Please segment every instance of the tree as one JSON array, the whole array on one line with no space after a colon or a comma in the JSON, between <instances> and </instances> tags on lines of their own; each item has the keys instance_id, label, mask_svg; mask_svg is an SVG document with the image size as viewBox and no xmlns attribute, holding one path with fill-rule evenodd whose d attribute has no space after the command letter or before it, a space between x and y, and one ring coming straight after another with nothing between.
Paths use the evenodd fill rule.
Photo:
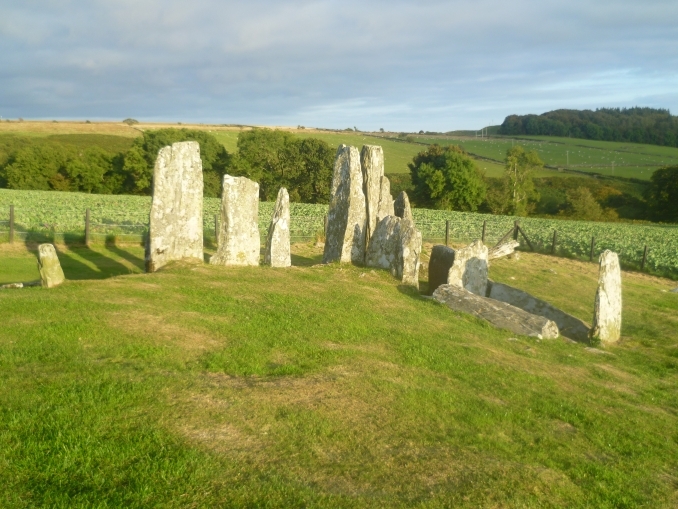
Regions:
<instances>
[{"instance_id":1,"label":"tree","mask_svg":"<svg viewBox=\"0 0 678 509\"><path fill-rule=\"evenodd\" d=\"M408 165L414 190L413 199L417 204L445 210L475 211L485 198L486 190L483 175L467 154L459 146L447 146L431 145L427 150L419 153Z\"/></svg>"},{"instance_id":2,"label":"tree","mask_svg":"<svg viewBox=\"0 0 678 509\"><path fill-rule=\"evenodd\" d=\"M651 217L654 221L674 222L678 222L678 166L659 168L652 175L649 188L646 193L646 198Z\"/></svg>"},{"instance_id":3,"label":"tree","mask_svg":"<svg viewBox=\"0 0 678 509\"><path fill-rule=\"evenodd\" d=\"M280 187L287 187L292 202L325 203L329 202L329 192L335 151L324 141L312 138L300 139L285 131L264 129L254 129L241 132L238 138L238 151L229 163L228 172L233 175L245 176L259 183L262 200L274 201Z\"/></svg>"},{"instance_id":4,"label":"tree","mask_svg":"<svg viewBox=\"0 0 678 509\"><path fill-rule=\"evenodd\" d=\"M522 146L517 145L508 150L505 160L505 172L504 179L507 196L507 211L514 215L525 216L534 209L535 204L539 201L539 195L535 188L532 178L534 171L544 165L536 151L526 152Z\"/></svg>"}]
</instances>

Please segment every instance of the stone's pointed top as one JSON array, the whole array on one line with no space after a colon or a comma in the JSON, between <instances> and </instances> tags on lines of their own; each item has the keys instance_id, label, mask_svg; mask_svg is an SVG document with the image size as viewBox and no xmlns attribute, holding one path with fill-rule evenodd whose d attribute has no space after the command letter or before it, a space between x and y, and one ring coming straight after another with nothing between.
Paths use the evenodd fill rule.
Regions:
<instances>
[{"instance_id":1,"label":"stone's pointed top","mask_svg":"<svg viewBox=\"0 0 678 509\"><path fill-rule=\"evenodd\" d=\"M606 344L617 342L621 336L622 314L622 298L621 273L618 255L612 251L606 250L600 255L600 263L598 287L595 298L593 324L590 335L593 340Z\"/></svg>"},{"instance_id":2,"label":"stone's pointed top","mask_svg":"<svg viewBox=\"0 0 678 509\"><path fill-rule=\"evenodd\" d=\"M382 147L371 145L364 145L361 151L361 165L362 171L364 192L366 203L367 227L367 240L371 237L377 225L380 205L381 189L382 184L381 182L384 172L384 157Z\"/></svg>"},{"instance_id":3,"label":"stone's pointed top","mask_svg":"<svg viewBox=\"0 0 678 509\"><path fill-rule=\"evenodd\" d=\"M398 196L395 201L394 206L395 216L405 219L413 220L413 217L409 200L407 193L403 190Z\"/></svg>"},{"instance_id":4,"label":"stone's pointed top","mask_svg":"<svg viewBox=\"0 0 678 509\"><path fill-rule=\"evenodd\" d=\"M52 288L59 285L65 281L65 277L62 269L55 249L52 244L41 244L38 248L38 267L41 278L42 286L48 288Z\"/></svg>"},{"instance_id":5,"label":"stone's pointed top","mask_svg":"<svg viewBox=\"0 0 678 509\"><path fill-rule=\"evenodd\" d=\"M287 267L291 266L290 240L290 217L289 196L286 188L281 188L278 193L268 233L264 258L264 263L273 267Z\"/></svg>"},{"instance_id":6,"label":"stone's pointed top","mask_svg":"<svg viewBox=\"0 0 678 509\"><path fill-rule=\"evenodd\" d=\"M325 245L324 247L323 262L328 263L336 261L343 262L364 263L366 235L366 210L362 171L359 152L355 147L340 145L338 149L334 165Z\"/></svg>"}]
</instances>

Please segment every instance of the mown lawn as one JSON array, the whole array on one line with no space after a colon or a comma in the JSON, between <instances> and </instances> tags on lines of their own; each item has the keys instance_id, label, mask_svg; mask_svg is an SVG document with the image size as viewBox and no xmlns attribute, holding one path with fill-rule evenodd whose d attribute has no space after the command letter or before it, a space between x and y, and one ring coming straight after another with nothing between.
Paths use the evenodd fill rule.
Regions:
<instances>
[{"instance_id":1,"label":"mown lawn","mask_svg":"<svg viewBox=\"0 0 678 509\"><path fill-rule=\"evenodd\" d=\"M398 284L385 272L349 266L317 266L320 250L297 245L292 269L234 268L179 264L151 275L142 274L142 248L107 247L58 249L69 282L56 289L0 290L0 507L676 507L678 499L678 295L670 293L676 282L624 272L624 341L604 352L562 340L542 341L512 335L451 311ZM526 289L590 322L597 270L594 264L523 253L521 259L493 262L491 277ZM34 254L23 246L0 245L0 283L37 278Z\"/></svg>"}]
</instances>

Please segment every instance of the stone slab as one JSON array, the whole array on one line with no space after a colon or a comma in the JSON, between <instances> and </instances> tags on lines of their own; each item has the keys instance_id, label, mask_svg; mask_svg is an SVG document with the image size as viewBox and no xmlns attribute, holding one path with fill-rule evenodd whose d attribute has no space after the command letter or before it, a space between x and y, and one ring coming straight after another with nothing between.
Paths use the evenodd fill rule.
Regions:
<instances>
[{"instance_id":1,"label":"stone slab","mask_svg":"<svg viewBox=\"0 0 678 509\"><path fill-rule=\"evenodd\" d=\"M46 288L52 288L61 284L66 280L55 249L52 244L42 244L38 246L38 269L40 274L42 286Z\"/></svg>"},{"instance_id":2,"label":"stone slab","mask_svg":"<svg viewBox=\"0 0 678 509\"><path fill-rule=\"evenodd\" d=\"M273 267L287 267L291 266L290 238L290 215L289 196L286 188L281 188L278 194L268 232L264 258L264 263Z\"/></svg>"},{"instance_id":3,"label":"stone slab","mask_svg":"<svg viewBox=\"0 0 678 509\"><path fill-rule=\"evenodd\" d=\"M439 286L433 293L433 298L453 310L472 315L485 320L494 326L521 335L536 337L540 339L553 339L558 337L559 333L557 324L549 319L529 313L512 305L474 294L462 288L448 284Z\"/></svg>"},{"instance_id":4,"label":"stone slab","mask_svg":"<svg viewBox=\"0 0 678 509\"><path fill-rule=\"evenodd\" d=\"M381 180L384 174L384 156L382 146L364 145L361 151L361 164L363 180L363 188L366 205L366 236L368 243L377 225L378 221L379 204L381 196Z\"/></svg>"},{"instance_id":5,"label":"stone slab","mask_svg":"<svg viewBox=\"0 0 678 509\"><path fill-rule=\"evenodd\" d=\"M588 342L589 337L590 326L581 320L555 307L547 302L533 296L528 293L508 285L489 280L488 283L487 297L510 304L532 314L544 317L556 323L561 335L578 342Z\"/></svg>"},{"instance_id":6,"label":"stone slab","mask_svg":"<svg viewBox=\"0 0 678 509\"><path fill-rule=\"evenodd\" d=\"M488 260L496 259L512 255L517 247L520 245L518 241L510 240L506 242L494 247L488 249Z\"/></svg>"},{"instance_id":7,"label":"stone slab","mask_svg":"<svg viewBox=\"0 0 678 509\"><path fill-rule=\"evenodd\" d=\"M433 293L440 285L448 284L448 279L449 271L454 262L455 256L455 249L442 245L435 245L432 249L428 265L429 295Z\"/></svg>"},{"instance_id":8,"label":"stone slab","mask_svg":"<svg viewBox=\"0 0 678 509\"><path fill-rule=\"evenodd\" d=\"M396 277L401 280L403 284L419 288L419 261L422 245L422 234L416 229L413 221L406 219L401 219L399 226L399 233L400 245L396 265Z\"/></svg>"},{"instance_id":9,"label":"stone slab","mask_svg":"<svg viewBox=\"0 0 678 509\"><path fill-rule=\"evenodd\" d=\"M260 257L260 238L258 224L259 184L244 177L235 177L224 174L221 207L219 239L217 252L210 260L211 265L258 266Z\"/></svg>"},{"instance_id":10,"label":"stone slab","mask_svg":"<svg viewBox=\"0 0 678 509\"><path fill-rule=\"evenodd\" d=\"M394 205L394 212L397 217L404 219L408 219L413 221L413 217L412 213L409 199L407 193L404 191L402 191L395 200Z\"/></svg>"},{"instance_id":11,"label":"stone slab","mask_svg":"<svg viewBox=\"0 0 678 509\"><path fill-rule=\"evenodd\" d=\"M456 250L453 264L448 273L448 279L447 283L453 285L463 288L477 295L485 297L487 291L488 271L489 266L488 261L488 249L480 240L476 240L467 247Z\"/></svg>"},{"instance_id":12,"label":"stone slab","mask_svg":"<svg viewBox=\"0 0 678 509\"><path fill-rule=\"evenodd\" d=\"M599 341L604 344L616 343L621 338L622 314L622 291L621 272L617 253L607 250L600 255L599 263L600 265L598 286L595 298L593 323L590 335L592 339Z\"/></svg>"},{"instance_id":13,"label":"stone slab","mask_svg":"<svg viewBox=\"0 0 678 509\"><path fill-rule=\"evenodd\" d=\"M355 147L340 145L335 158L325 244L323 258L323 263L338 262L350 262L360 264L364 264L366 243L366 207L360 156L359 151Z\"/></svg>"},{"instance_id":14,"label":"stone slab","mask_svg":"<svg viewBox=\"0 0 678 509\"><path fill-rule=\"evenodd\" d=\"M172 260L191 259L203 261L203 177L199 146L196 141L175 143L159 150L154 169L152 206L150 214L149 235L145 260L147 272L154 272Z\"/></svg>"}]
</instances>

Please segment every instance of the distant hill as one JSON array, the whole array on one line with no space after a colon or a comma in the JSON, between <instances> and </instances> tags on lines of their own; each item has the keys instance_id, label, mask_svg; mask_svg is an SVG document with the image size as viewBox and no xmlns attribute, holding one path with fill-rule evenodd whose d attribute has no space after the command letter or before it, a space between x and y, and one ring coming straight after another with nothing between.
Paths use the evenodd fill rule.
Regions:
<instances>
[{"instance_id":1,"label":"distant hill","mask_svg":"<svg viewBox=\"0 0 678 509\"><path fill-rule=\"evenodd\" d=\"M595 140L632 142L666 146L678 147L678 117L671 115L669 110L635 107L633 108L605 108L593 110L557 110L538 115L513 115L506 117L499 130L500 135L540 135L581 138Z\"/></svg>"}]
</instances>

